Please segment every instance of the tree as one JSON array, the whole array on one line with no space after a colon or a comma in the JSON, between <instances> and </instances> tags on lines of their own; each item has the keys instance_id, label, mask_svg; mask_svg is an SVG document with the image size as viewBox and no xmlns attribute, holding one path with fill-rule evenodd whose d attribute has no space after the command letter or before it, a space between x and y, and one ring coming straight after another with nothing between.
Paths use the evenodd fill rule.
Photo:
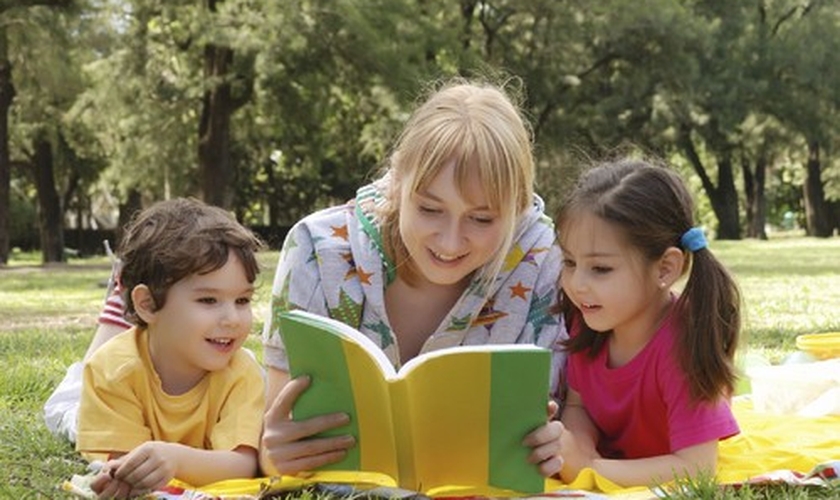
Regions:
<instances>
[{"instance_id":1,"label":"tree","mask_svg":"<svg viewBox=\"0 0 840 500\"><path fill-rule=\"evenodd\" d=\"M9 54L7 30L5 26L0 23L0 267L8 262L10 247L10 192L11 170L9 144L8 115L14 99L15 90L11 76L11 63L9 59Z\"/></svg>"},{"instance_id":2,"label":"tree","mask_svg":"<svg viewBox=\"0 0 840 500\"><path fill-rule=\"evenodd\" d=\"M784 94L785 98L768 101L769 111L791 129L803 136L808 158L802 163L805 174L803 185L807 234L820 237L832 236L834 227L840 227L833 205L827 197L828 163L824 152L832 150L837 138L838 122L837 110L840 105L840 70L835 62L840 46L840 10L836 5L814 1L810 2L788 2L779 14L772 30L774 37L773 53L775 70L770 80L776 91L775 95ZM762 12L769 11L761 1Z\"/></svg>"},{"instance_id":3,"label":"tree","mask_svg":"<svg viewBox=\"0 0 840 500\"><path fill-rule=\"evenodd\" d=\"M72 4L72 0L20 0L12 2L4 1L0 3L0 267L8 262L10 248L9 229L11 165L11 159L9 143L9 113L14 100L16 91L12 78L12 64L9 31L18 29L19 24L13 21L26 15L26 7L46 6L56 8L68 7Z\"/></svg>"},{"instance_id":4,"label":"tree","mask_svg":"<svg viewBox=\"0 0 840 500\"><path fill-rule=\"evenodd\" d=\"M9 33L10 46L15 48L8 53L16 70L15 76L16 100L13 109L10 148L11 163L18 163L36 190L40 225L41 247L45 262L60 262L64 260L63 230L64 207L60 193L64 193L66 198L72 196L84 176L84 160L72 150L66 139L64 113L69 107L82 84L74 60L68 34L74 30L68 28L78 18L69 15L69 9L48 8L43 2L41 6L33 6L21 12L15 24L21 28ZM51 6L66 6L69 2L52 2Z\"/></svg>"}]
</instances>

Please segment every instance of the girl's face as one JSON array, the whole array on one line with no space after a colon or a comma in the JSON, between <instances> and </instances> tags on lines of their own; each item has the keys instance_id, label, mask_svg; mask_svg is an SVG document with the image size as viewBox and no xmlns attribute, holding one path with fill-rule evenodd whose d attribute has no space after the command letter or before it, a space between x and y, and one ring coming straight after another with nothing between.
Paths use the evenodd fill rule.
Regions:
<instances>
[{"instance_id":1,"label":"girl's face","mask_svg":"<svg viewBox=\"0 0 840 500\"><path fill-rule=\"evenodd\" d=\"M148 315L150 351L153 362L164 386L187 386L201 379L205 373L225 368L237 350L242 346L251 330L252 322L251 302L255 287L248 281L244 267L237 255L231 251L223 267L205 274L193 274L177 282L169 289L164 307Z\"/></svg>"},{"instance_id":2,"label":"girl's face","mask_svg":"<svg viewBox=\"0 0 840 500\"><path fill-rule=\"evenodd\" d=\"M459 283L477 269L491 260L503 242L505 226L498 211L490 209L486 194L481 186L477 172L471 173L462 194L458 189L454 175L455 165L454 161L447 164L424 190L401 197L399 226L402 239L422 279L429 283L439 285L453 285Z\"/></svg>"},{"instance_id":3,"label":"girl's face","mask_svg":"<svg viewBox=\"0 0 840 500\"><path fill-rule=\"evenodd\" d=\"M595 331L602 332L612 331L618 336L626 335L643 336L650 334L659 318L663 299L668 301L668 292L660 284L657 265L646 260L639 251L627 244L622 233L613 225L592 214L584 213L577 216L563 228L560 237L564 260L561 275L561 285L565 294L580 311L586 324Z\"/></svg>"}]
</instances>

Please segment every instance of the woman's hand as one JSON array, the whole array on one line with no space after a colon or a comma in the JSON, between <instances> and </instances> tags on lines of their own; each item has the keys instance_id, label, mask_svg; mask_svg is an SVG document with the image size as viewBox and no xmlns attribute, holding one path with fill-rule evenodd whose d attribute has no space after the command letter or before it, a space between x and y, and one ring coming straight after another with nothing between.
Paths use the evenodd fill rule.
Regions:
<instances>
[{"instance_id":1,"label":"woman's hand","mask_svg":"<svg viewBox=\"0 0 840 500\"><path fill-rule=\"evenodd\" d=\"M553 419L558 409L557 402L550 401L548 407L548 422L530 433L524 439L523 444L532 448L529 458L529 463L538 464L541 474L545 477L549 477L559 473L563 465L563 461L560 455L562 449L561 440L565 430L561 422Z\"/></svg>"},{"instance_id":2,"label":"woman's hand","mask_svg":"<svg viewBox=\"0 0 840 500\"><path fill-rule=\"evenodd\" d=\"M264 473L268 475L291 474L314 469L327 464L338 462L346 455L346 450L355 445L355 439L349 435L319 438L312 438L317 434L349 424L349 415L342 413L337 413L313 417L302 421L291 420L291 411L297 399L310 384L309 377L300 377L285 384L267 411L264 418L264 430L261 442L261 462Z\"/></svg>"}]
</instances>

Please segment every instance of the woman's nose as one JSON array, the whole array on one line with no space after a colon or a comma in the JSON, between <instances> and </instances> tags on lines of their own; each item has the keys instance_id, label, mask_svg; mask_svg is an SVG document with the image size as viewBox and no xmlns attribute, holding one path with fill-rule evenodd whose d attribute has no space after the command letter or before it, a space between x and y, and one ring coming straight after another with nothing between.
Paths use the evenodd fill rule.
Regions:
<instances>
[{"instance_id":1,"label":"woman's nose","mask_svg":"<svg viewBox=\"0 0 840 500\"><path fill-rule=\"evenodd\" d=\"M451 253L457 253L462 248L463 234L460 221L456 219L451 219L446 222L440 233L439 241L440 249L443 251Z\"/></svg>"}]
</instances>

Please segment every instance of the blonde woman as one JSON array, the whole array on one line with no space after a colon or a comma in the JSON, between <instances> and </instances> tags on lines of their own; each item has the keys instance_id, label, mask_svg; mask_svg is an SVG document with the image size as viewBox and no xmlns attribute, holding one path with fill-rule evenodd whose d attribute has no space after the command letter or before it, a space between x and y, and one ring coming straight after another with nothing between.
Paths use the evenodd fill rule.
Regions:
<instances>
[{"instance_id":1,"label":"blonde woman","mask_svg":"<svg viewBox=\"0 0 840 500\"><path fill-rule=\"evenodd\" d=\"M500 87L457 80L437 89L412 115L397 142L381 178L358 190L356 198L344 205L320 211L301 220L287 236L274 280L271 312L264 331L264 356L267 367L267 407L261 451L261 464L266 475L296 473L338 461L355 442L351 435L313 438L318 433L346 425L348 418L345 414L322 415L296 423L289 414L298 396L309 386L308 378L289 379L286 354L279 333L278 314L290 309L302 309L343 321L367 334L397 367L423 352L459 345L494 343L532 343L554 350L552 394L559 399L565 360L558 346L566 337L565 328L554 311L561 261L551 221L543 212L543 201L533 192L534 174L531 134L518 109ZM546 477L559 471L559 437L555 427L545 426L522 438L532 448L531 459Z\"/></svg>"}]
</instances>

